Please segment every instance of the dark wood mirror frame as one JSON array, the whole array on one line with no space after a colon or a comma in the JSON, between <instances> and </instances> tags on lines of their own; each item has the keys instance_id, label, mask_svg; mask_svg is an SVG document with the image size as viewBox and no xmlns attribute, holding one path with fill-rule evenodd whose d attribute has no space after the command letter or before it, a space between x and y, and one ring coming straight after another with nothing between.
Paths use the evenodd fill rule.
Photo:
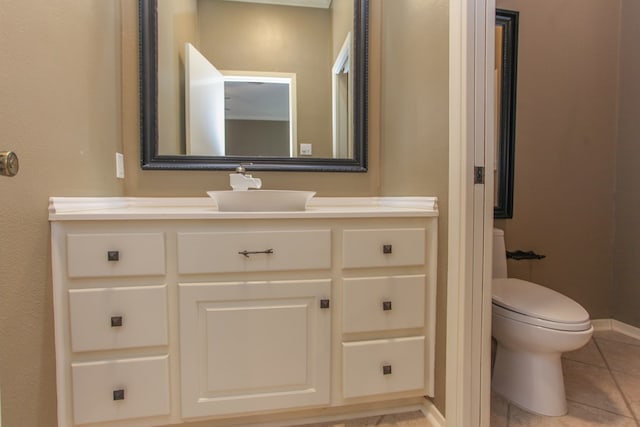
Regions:
<instances>
[{"instance_id":1,"label":"dark wood mirror frame","mask_svg":"<svg viewBox=\"0 0 640 427\"><path fill-rule=\"evenodd\" d=\"M498 116L498 145L497 149L498 173L495 184L497 189L494 210L494 219L513 218L514 166L515 155L516 115L517 60L518 40L518 25L519 13L515 11L496 9L496 26L502 26L502 39L497 42L502 44L501 71L501 84L498 90L500 108L497 112Z\"/></svg>"},{"instance_id":2,"label":"dark wood mirror frame","mask_svg":"<svg viewBox=\"0 0 640 427\"><path fill-rule=\"evenodd\" d=\"M346 172L367 172L368 86L368 40L369 0L354 0L354 98L353 102L354 116L353 130L354 134L354 159L310 158L254 157L162 155L158 153L158 87L157 0L139 0L139 58L141 165L142 169L161 170L233 170L239 163L250 164L246 170L281 171Z\"/></svg>"}]
</instances>

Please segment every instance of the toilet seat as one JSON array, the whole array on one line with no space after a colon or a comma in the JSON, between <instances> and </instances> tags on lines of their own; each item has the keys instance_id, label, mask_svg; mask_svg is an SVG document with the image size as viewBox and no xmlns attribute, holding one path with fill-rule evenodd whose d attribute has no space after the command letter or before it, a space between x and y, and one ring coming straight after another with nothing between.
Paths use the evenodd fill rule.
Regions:
<instances>
[{"instance_id":1,"label":"toilet seat","mask_svg":"<svg viewBox=\"0 0 640 427\"><path fill-rule=\"evenodd\" d=\"M573 300L553 290L537 284L514 278L505 278L501 279L493 279L493 309L495 314L533 325L563 331L585 331L591 327L589 316L585 309Z\"/></svg>"}]
</instances>

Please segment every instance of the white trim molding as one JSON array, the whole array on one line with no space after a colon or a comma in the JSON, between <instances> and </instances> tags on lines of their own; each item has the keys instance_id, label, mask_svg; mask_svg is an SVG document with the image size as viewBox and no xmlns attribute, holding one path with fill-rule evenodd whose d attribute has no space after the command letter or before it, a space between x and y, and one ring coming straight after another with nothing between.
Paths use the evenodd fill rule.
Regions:
<instances>
[{"instance_id":1,"label":"white trim molding","mask_svg":"<svg viewBox=\"0 0 640 427\"><path fill-rule=\"evenodd\" d=\"M591 321L595 331L606 331L611 330L625 335L635 339L640 340L640 328L624 323L614 319L595 319Z\"/></svg>"},{"instance_id":2,"label":"white trim molding","mask_svg":"<svg viewBox=\"0 0 640 427\"><path fill-rule=\"evenodd\" d=\"M447 310L446 423L448 427L489 427L490 365L490 332L491 258L490 244L493 212L493 198L487 189L494 182L490 179L484 184L474 185L474 166L485 167L488 171L493 167L492 150L486 143L493 135L493 68L494 46L493 25L495 13L495 0L450 0L449 65L449 209L447 293Z\"/></svg>"},{"instance_id":3,"label":"white trim molding","mask_svg":"<svg viewBox=\"0 0 640 427\"><path fill-rule=\"evenodd\" d=\"M447 424L445 418L433 403L431 400L425 399L423 408L421 408L421 412L424 414L428 421L430 426L435 427L446 427Z\"/></svg>"}]
</instances>

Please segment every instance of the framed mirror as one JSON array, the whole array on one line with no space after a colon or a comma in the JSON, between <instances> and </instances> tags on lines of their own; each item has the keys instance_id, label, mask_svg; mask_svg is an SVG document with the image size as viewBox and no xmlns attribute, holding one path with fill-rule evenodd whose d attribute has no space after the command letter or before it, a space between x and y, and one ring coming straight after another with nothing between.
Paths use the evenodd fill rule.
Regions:
<instances>
[{"instance_id":1,"label":"framed mirror","mask_svg":"<svg viewBox=\"0 0 640 427\"><path fill-rule=\"evenodd\" d=\"M241 163L254 170L367 172L368 0L139 0L141 160L142 169L233 170Z\"/></svg>"},{"instance_id":2,"label":"framed mirror","mask_svg":"<svg viewBox=\"0 0 640 427\"><path fill-rule=\"evenodd\" d=\"M518 23L519 13L515 11L496 9L496 33L495 40L496 44L495 57L496 61L495 68L496 106L495 157L494 182L495 189L494 198L494 218L513 218L514 171L516 124L517 53L518 39Z\"/></svg>"}]
</instances>

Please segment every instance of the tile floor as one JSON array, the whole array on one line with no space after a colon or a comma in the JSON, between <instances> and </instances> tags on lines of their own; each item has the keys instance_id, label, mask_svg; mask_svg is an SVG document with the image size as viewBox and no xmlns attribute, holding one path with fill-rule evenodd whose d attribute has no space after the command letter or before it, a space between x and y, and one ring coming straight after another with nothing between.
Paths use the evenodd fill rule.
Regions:
<instances>
[{"instance_id":1,"label":"tile floor","mask_svg":"<svg viewBox=\"0 0 640 427\"><path fill-rule=\"evenodd\" d=\"M344 421L312 424L308 424L302 427L388 427L431 427L431 425L420 411L414 411L395 414L368 417Z\"/></svg>"},{"instance_id":2,"label":"tile floor","mask_svg":"<svg viewBox=\"0 0 640 427\"><path fill-rule=\"evenodd\" d=\"M508 402L496 394L492 394L491 427L583 427L609 426L616 427L640 427L640 341L614 331L596 331L592 340L583 348L564 355L563 360L566 393L570 412L564 417L545 417L531 414Z\"/></svg>"},{"instance_id":3,"label":"tile floor","mask_svg":"<svg viewBox=\"0 0 640 427\"><path fill-rule=\"evenodd\" d=\"M547 417L531 414L510 403L496 394L491 395L491 427L640 427L640 341L619 333L610 331L596 331L591 341L583 348L564 355L563 365L569 413L562 417ZM304 427L431 427L420 411L399 414L362 418L353 420L315 424L310 424Z\"/></svg>"}]
</instances>

